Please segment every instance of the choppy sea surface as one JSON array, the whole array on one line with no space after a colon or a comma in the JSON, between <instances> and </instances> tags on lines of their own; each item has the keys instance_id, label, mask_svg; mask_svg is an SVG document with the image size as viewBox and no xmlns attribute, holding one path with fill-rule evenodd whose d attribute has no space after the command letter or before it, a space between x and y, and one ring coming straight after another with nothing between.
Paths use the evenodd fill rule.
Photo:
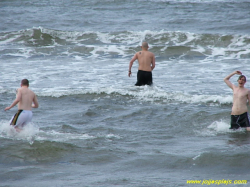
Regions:
<instances>
[{"instance_id":1,"label":"choppy sea surface","mask_svg":"<svg viewBox=\"0 0 250 187\"><path fill-rule=\"evenodd\" d=\"M90 0L76 0L61 1L55 0L35 0L13 1L1 0L0 5L0 170L0 187L85 186L166 186L170 187L193 186L201 186L201 184L187 184L187 180L233 180L228 186L250 186L250 134L243 129L235 131L229 130L232 101L232 92L223 81L224 77L235 70L239 70L250 79L250 20L250 2L246 0ZM29 79L31 89L37 94L40 107L33 110L33 121L20 133L15 132L9 125L9 121L16 111L17 107L5 112L4 108L10 105L15 98L15 92L23 78ZM153 72L153 86L134 87L138 65L135 61L132 70L132 77L128 77L128 65L135 52L139 51L142 41L148 41L150 51L156 55L156 67ZM232 184L236 180L248 180L247 184ZM237 85L237 75L230 80ZM250 88L248 81L245 86Z\"/></svg>"}]
</instances>

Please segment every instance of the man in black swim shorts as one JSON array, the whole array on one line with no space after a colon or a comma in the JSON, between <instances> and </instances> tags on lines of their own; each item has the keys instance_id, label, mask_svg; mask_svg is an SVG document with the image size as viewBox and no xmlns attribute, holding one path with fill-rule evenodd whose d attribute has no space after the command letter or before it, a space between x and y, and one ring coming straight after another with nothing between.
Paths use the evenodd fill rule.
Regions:
<instances>
[{"instance_id":1,"label":"man in black swim shorts","mask_svg":"<svg viewBox=\"0 0 250 187\"><path fill-rule=\"evenodd\" d=\"M143 42L141 47L142 51L137 52L131 60L129 64L129 71L128 75L130 78L131 74L131 69L134 61L137 60L138 60L139 65L137 75L137 83L134 85L139 86L146 85L150 85L153 83L152 78L152 71L155 67L155 55L151 52L147 51L149 47L147 42Z\"/></svg>"},{"instance_id":2,"label":"man in black swim shorts","mask_svg":"<svg viewBox=\"0 0 250 187\"><path fill-rule=\"evenodd\" d=\"M145 71L139 70L138 69L137 76L137 83L134 85L138 86L147 85L151 85L152 83L152 72Z\"/></svg>"},{"instance_id":3,"label":"man in black swim shorts","mask_svg":"<svg viewBox=\"0 0 250 187\"><path fill-rule=\"evenodd\" d=\"M230 129L237 129L242 127L246 127L246 128L250 127L249 117L248 112L243 113L245 114L237 115L231 115L231 125Z\"/></svg>"},{"instance_id":4,"label":"man in black swim shorts","mask_svg":"<svg viewBox=\"0 0 250 187\"><path fill-rule=\"evenodd\" d=\"M233 90L233 105L231 115L231 125L230 129L237 129L243 127L247 129L247 131L250 131L250 124L248 114L247 102L248 100L250 106L250 90L244 87L244 86L246 82L246 77L239 71L234 71L234 72L230 74L224 78L224 82ZM236 86L229 81L230 78L236 74L240 75L238 79L238 86Z\"/></svg>"}]
</instances>

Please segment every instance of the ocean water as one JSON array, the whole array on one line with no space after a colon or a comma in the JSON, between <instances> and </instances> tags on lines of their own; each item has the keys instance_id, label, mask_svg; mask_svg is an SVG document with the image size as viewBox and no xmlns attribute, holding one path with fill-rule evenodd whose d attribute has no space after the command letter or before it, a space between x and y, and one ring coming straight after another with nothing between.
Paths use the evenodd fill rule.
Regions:
<instances>
[{"instance_id":1,"label":"ocean water","mask_svg":"<svg viewBox=\"0 0 250 187\"><path fill-rule=\"evenodd\" d=\"M37 0L11 1L1 0L0 5L0 141L0 187L87 186L147 186L151 187L166 186L170 187L199 186L203 184L187 184L188 180L222 180L233 181L226 186L249 186L250 176L250 133L243 129L235 131L229 130L232 101L232 92L223 81L224 77L238 69L249 78L250 46L249 23L250 5L249 0L90 0L63 1L59 0ZM15 107L5 113L4 108L10 105L15 98L15 92L23 78L29 79L31 89L37 94L40 107L33 110L33 121L20 133L15 132L9 125L9 121L18 109ZM128 65L135 52L140 51L140 44L144 41L148 41L150 51L156 55L156 67L153 71L153 86L134 87L138 65L135 61L132 70L132 77L128 77ZM247 180L247 184L233 184L237 180ZM230 80L237 85L237 75ZM245 86L250 88L249 81Z\"/></svg>"}]
</instances>

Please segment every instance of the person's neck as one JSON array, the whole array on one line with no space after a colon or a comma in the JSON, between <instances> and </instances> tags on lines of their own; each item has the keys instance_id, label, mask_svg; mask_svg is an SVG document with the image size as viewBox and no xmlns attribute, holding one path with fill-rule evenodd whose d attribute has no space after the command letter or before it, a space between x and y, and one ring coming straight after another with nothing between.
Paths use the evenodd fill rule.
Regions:
<instances>
[{"instance_id":1,"label":"person's neck","mask_svg":"<svg viewBox=\"0 0 250 187\"><path fill-rule=\"evenodd\" d=\"M243 86L239 86L238 85L239 89L244 89L244 85Z\"/></svg>"}]
</instances>

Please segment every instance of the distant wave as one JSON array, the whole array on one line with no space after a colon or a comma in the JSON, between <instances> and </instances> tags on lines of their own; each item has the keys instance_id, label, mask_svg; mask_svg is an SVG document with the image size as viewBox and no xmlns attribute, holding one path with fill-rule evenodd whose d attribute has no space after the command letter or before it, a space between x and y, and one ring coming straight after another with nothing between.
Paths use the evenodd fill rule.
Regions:
<instances>
[{"instance_id":1,"label":"distant wave","mask_svg":"<svg viewBox=\"0 0 250 187\"><path fill-rule=\"evenodd\" d=\"M109 57L117 58L130 56L136 51L140 50L140 46L141 42L146 40L150 46L150 50L155 53L157 57L170 60L175 59L250 59L250 35L226 35L203 33L205 34L199 34L186 32L159 31L135 31L113 32L106 33L86 31L87 32L67 31L53 30L39 27L19 31L0 33L0 57L13 56L21 56L27 58L39 56L71 56L76 58L87 57Z\"/></svg>"},{"instance_id":2,"label":"distant wave","mask_svg":"<svg viewBox=\"0 0 250 187\"><path fill-rule=\"evenodd\" d=\"M162 90L161 91L157 89L138 88L125 90L124 89L102 88L94 88L96 89L88 90L83 89L81 90L75 90L55 91L51 91L40 93L38 93L38 96L43 97L56 97L80 95L93 95L93 99L95 96L98 97L102 96L103 97L112 95L117 96L121 96L133 98L137 100L146 101L146 102L167 103L180 103L203 104L210 104L208 105L215 104L223 104L227 105L232 103L232 96L230 95L207 95L191 94L179 92L166 92Z\"/></svg>"}]
</instances>

